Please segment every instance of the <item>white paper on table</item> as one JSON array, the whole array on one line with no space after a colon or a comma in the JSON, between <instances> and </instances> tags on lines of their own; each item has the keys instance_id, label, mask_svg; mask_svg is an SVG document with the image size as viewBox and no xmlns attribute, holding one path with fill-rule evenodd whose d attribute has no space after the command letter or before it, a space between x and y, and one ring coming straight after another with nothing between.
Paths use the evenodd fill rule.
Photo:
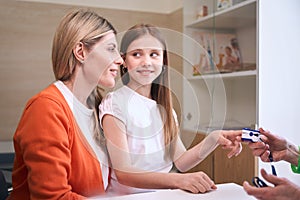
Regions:
<instances>
[{"instance_id":1,"label":"white paper on table","mask_svg":"<svg viewBox=\"0 0 300 200\"><path fill-rule=\"evenodd\" d=\"M247 195L247 194L241 186L234 183L227 183L223 184L219 184L217 185L217 189L203 194L194 194L178 189L170 190L172 189L163 190L159 190L155 192L153 192L134 194L121 196L109 197L100 197L92 198L90 199L112 200L153 200L153 199L157 200L161 199L163 200L167 199L176 200L182 200L186 199L191 200L218 200L216 199L225 200L254 200L255 198L251 196Z\"/></svg>"}]
</instances>

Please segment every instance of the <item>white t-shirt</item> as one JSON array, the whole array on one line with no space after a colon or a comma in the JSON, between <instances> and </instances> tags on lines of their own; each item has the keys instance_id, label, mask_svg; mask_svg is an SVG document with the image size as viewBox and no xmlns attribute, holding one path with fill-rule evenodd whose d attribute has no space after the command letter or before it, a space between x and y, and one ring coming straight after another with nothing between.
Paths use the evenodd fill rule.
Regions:
<instances>
[{"instance_id":1,"label":"white t-shirt","mask_svg":"<svg viewBox=\"0 0 300 200\"><path fill-rule=\"evenodd\" d=\"M100 124L102 128L101 123L104 115L108 114L114 116L124 123L126 130L126 134L131 163L132 168L147 172L161 172L168 173L172 169L173 163L171 156L167 153L167 157L164 143L163 122L156 101L150 99L143 96L126 86L124 86L119 89L108 94L107 95L100 105ZM125 194L149 191L149 190L140 189L118 184L115 174L112 172L112 177L110 190L119 194ZM175 145L180 146L182 154L185 150L183 145ZM176 115L173 111L175 118L176 120Z\"/></svg>"},{"instance_id":2,"label":"white t-shirt","mask_svg":"<svg viewBox=\"0 0 300 200\"><path fill-rule=\"evenodd\" d=\"M102 177L104 185L104 189L106 189L108 185L108 176L109 172L108 163L108 158L106 154L100 147L96 142L94 138L93 125L93 110L89 109L78 100L69 89L69 88L64 85L65 84L60 81L56 81L54 84L59 90L63 95L72 111L76 121L80 129L91 147L96 155L99 162L101 166Z\"/></svg>"}]
</instances>

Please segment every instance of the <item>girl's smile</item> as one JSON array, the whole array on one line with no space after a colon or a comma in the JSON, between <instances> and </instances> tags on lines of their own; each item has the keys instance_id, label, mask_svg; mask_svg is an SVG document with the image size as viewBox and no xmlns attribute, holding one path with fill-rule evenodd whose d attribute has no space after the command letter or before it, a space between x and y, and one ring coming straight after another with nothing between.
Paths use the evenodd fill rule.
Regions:
<instances>
[{"instance_id":1,"label":"girl's smile","mask_svg":"<svg viewBox=\"0 0 300 200\"><path fill-rule=\"evenodd\" d=\"M126 66L130 77L130 81L129 85L135 84L136 86L141 85L149 85L161 74L163 62L163 47L160 41L151 35L147 34L135 40L129 45L125 60L124 66Z\"/></svg>"},{"instance_id":2,"label":"girl's smile","mask_svg":"<svg viewBox=\"0 0 300 200\"><path fill-rule=\"evenodd\" d=\"M137 70L138 74L139 73L143 76L148 76L153 73L154 73L154 70Z\"/></svg>"}]
</instances>

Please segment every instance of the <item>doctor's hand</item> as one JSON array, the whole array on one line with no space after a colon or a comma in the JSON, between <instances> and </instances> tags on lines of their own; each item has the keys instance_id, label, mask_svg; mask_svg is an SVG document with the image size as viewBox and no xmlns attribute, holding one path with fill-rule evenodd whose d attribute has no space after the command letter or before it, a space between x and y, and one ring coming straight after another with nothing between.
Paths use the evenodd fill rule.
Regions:
<instances>
[{"instance_id":1,"label":"doctor's hand","mask_svg":"<svg viewBox=\"0 0 300 200\"><path fill-rule=\"evenodd\" d=\"M270 162L269 157L271 151L272 153L273 161L277 161L284 160L295 165L298 165L298 160L299 154L297 146L287 141L286 139L271 133L272 132L266 131L262 128L259 129L259 130L261 134L261 140L264 142L250 143L248 145L251 150L252 148L253 155L256 156L260 157L262 161L266 162Z\"/></svg>"},{"instance_id":2,"label":"doctor's hand","mask_svg":"<svg viewBox=\"0 0 300 200\"><path fill-rule=\"evenodd\" d=\"M290 181L285 178L281 178L273 175L271 174L267 174L265 170L263 169L262 168L261 173L262 175L265 180L275 185L273 186L275 187L268 186L270 187L265 187L259 188L252 186L246 181L242 184L244 189L248 194L253 196L261 200L299 200L300 198L300 187L296 185Z\"/></svg>"}]
</instances>

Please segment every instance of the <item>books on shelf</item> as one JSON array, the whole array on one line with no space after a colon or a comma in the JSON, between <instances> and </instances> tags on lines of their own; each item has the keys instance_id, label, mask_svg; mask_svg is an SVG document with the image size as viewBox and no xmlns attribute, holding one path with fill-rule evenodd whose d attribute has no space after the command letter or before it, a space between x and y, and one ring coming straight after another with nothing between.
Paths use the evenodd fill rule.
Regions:
<instances>
[{"instance_id":1,"label":"books on shelf","mask_svg":"<svg viewBox=\"0 0 300 200\"><path fill-rule=\"evenodd\" d=\"M240 3L246 0L217 0L217 9L218 11L221 10L228 8L232 6Z\"/></svg>"},{"instance_id":2,"label":"books on shelf","mask_svg":"<svg viewBox=\"0 0 300 200\"><path fill-rule=\"evenodd\" d=\"M215 33L196 31L196 30L192 32L192 37L197 41L201 48L200 55L196 55L197 57L197 63L193 63L193 76L215 73L225 73L237 71L248 70L255 70L255 65L247 64L244 69L242 55L236 35L233 33Z\"/></svg>"},{"instance_id":3,"label":"books on shelf","mask_svg":"<svg viewBox=\"0 0 300 200\"><path fill-rule=\"evenodd\" d=\"M232 6L232 0L218 0L217 3L217 10L220 10L228 8L231 6Z\"/></svg>"}]
</instances>

